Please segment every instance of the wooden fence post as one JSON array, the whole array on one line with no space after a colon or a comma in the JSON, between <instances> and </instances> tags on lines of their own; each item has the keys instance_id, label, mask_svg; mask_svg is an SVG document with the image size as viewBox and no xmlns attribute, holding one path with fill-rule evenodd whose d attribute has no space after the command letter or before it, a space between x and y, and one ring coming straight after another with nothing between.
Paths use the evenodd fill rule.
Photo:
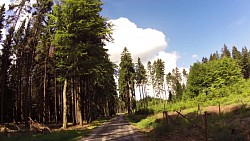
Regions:
<instances>
[{"instance_id":1,"label":"wooden fence post","mask_svg":"<svg viewBox=\"0 0 250 141\"><path fill-rule=\"evenodd\" d=\"M198 118L200 110L200 105L198 103L198 106L196 118L198 121Z\"/></svg>"},{"instance_id":2,"label":"wooden fence post","mask_svg":"<svg viewBox=\"0 0 250 141\"><path fill-rule=\"evenodd\" d=\"M207 110L204 114L205 124L205 141L208 141L208 130L207 117Z\"/></svg>"},{"instance_id":3,"label":"wooden fence post","mask_svg":"<svg viewBox=\"0 0 250 141\"><path fill-rule=\"evenodd\" d=\"M219 116L221 113L221 107L219 102Z\"/></svg>"},{"instance_id":4,"label":"wooden fence post","mask_svg":"<svg viewBox=\"0 0 250 141\"><path fill-rule=\"evenodd\" d=\"M163 120L165 124L166 127L169 123L168 122L168 112L167 111L163 111Z\"/></svg>"}]
</instances>

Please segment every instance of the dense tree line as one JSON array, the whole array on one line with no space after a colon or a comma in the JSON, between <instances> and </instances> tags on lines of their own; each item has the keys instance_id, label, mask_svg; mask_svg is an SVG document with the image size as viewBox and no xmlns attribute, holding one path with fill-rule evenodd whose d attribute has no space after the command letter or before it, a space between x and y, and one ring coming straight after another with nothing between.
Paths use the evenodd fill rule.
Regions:
<instances>
[{"instance_id":1,"label":"dense tree line","mask_svg":"<svg viewBox=\"0 0 250 141\"><path fill-rule=\"evenodd\" d=\"M244 46L240 52L237 47L233 46L231 52L225 44L221 50L221 55L217 51L211 54L209 58L203 57L201 62L197 62L193 64L190 68L189 73L184 69L182 71L177 67L172 70L172 72L165 74L165 62L160 59L155 60L153 63L149 61L147 63L147 69L145 69L139 57L136 64L132 63L131 55L125 47L121 59L120 68L119 89L122 96L122 100L124 100L128 108L132 109L136 107L133 102L134 98L135 85L139 89L140 99L141 99L137 104L140 109L148 107L148 96L147 91L151 86L152 91L154 105L157 105L156 101L163 103L166 99L170 102L176 102L191 99L196 97L202 94L203 95L208 98L215 98L227 96L233 92L237 92L237 87L245 85L248 81L244 81L250 78L250 51ZM122 78L127 76L127 79ZM126 90L123 88L127 88ZM124 97L126 97L125 101Z\"/></svg>"},{"instance_id":2,"label":"dense tree line","mask_svg":"<svg viewBox=\"0 0 250 141\"><path fill-rule=\"evenodd\" d=\"M229 88L233 91L232 89L237 89L234 85L246 82L245 80L249 79L250 73L250 53L246 47L243 47L241 52L237 49L234 45L231 52L225 44L222 49L220 55L217 50L216 52L211 54L209 58L203 57L201 62L197 62L193 64L190 68L187 84L187 91L183 97L184 99L193 98L201 94L204 94L211 98L227 96L231 92L226 92Z\"/></svg>"},{"instance_id":3,"label":"dense tree line","mask_svg":"<svg viewBox=\"0 0 250 141\"><path fill-rule=\"evenodd\" d=\"M0 115L0 123L9 122L25 122L27 126L28 116L40 122L48 122L63 123L64 129L67 125L67 122L83 125L83 121L91 122L100 116L109 116L115 114L116 110L117 100L116 86L114 76L114 68L104 47L106 41L111 41L111 26L104 17L100 15L102 3L100 0L59 0L54 2L51 0L37 0L35 5L31 5L29 0L18 0L15 4L11 4L7 14L3 4L0 9L0 29L7 29L7 35L0 34L0 40L2 47L0 55Z\"/></svg>"},{"instance_id":4,"label":"dense tree line","mask_svg":"<svg viewBox=\"0 0 250 141\"><path fill-rule=\"evenodd\" d=\"M131 55L126 46L121 54L121 61L119 67L119 95L121 99L125 104L127 108L128 113L132 113L133 109L134 110L148 109L148 99L153 100L154 105L160 104L156 102L165 103L164 100L174 101L178 101L182 99L182 95L186 90L186 85L185 83L188 75L185 69L181 72L180 72L178 67L177 67L167 74L165 74L165 63L162 59L158 59L152 62L150 61L147 62L147 68L145 68L141 61L140 57L135 64L132 59ZM136 105L135 96L136 87L138 91L140 98L138 105ZM152 90L153 99L149 97L149 89L153 89ZM182 79L186 80L182 82ZM136 109L137 106L140 109Z\"/></svg>"}]
</instances>

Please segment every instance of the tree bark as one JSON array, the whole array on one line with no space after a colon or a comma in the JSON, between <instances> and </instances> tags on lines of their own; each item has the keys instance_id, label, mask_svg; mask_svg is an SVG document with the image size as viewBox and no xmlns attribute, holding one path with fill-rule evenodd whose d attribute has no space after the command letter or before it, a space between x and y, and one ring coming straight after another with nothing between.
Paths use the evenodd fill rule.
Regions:
<instances>
[{"instance_id":1,"label":"tree bark","mask_svg":"<svg viewBox=\"0 0 250 141\"><path fill-rule=\"evenodd\" d=\"M47 71L47 57L45 57L45 62L44 71L43 86L43 122L45 122L46 116L46 85L47 73L46 75Z\"/></svg>"},{"instance_id":2,"label":"tree bark","mask_svg":"<svg viewBox=\"0 0 250 141\"><path fill-rule=\"evenodd\" d=\"M71 98L72 106L72 121L74 126L76 124L75 111L75 80L73 77L71 81L72 81L71 91L72 97L71 96L72 100Z\"/></svg>"},{"instance_id":3,"label":"tree bark","mask_svg":"<svg viewBox=\"0 0 250 141\"><path fill-rule=\"evenodd\" d=\"M54 96L54 109L55 119L55 123L58 123L58 117L57 104L57 84L56 77L56 73L55 71L55 75L54 86L54 93L55 91Z\"/></svg>"},{"instance_id":4,"label":"tree bark","mask_svg":"<svg viewBox=\"0 0 250 141\"><path fill-rule=\"evenodd\" d=\"M64 81L63 94L63 127L64 129L67 128L67 98L66 94L67 90L67 79L66 77Z\"/></svg>"}]
</instances>

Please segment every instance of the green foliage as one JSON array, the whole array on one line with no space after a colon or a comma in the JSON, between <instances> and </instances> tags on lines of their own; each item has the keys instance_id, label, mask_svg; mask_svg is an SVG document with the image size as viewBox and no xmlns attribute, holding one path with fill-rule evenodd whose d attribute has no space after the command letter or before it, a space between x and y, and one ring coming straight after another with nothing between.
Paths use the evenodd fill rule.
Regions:
<instances>
[{"instance_id":1,"label":"green foliage","mask_svg":"<svg viewBox=\"0 0 250 141\"><path fill-rule=\"evenodd\" d=\"M120 69L119 70L119 77L118 81L119 85L119 90L120 96L121 96L123 101L124 101L127 108L129 114L132 113L133 102L134 96L135 98L134 87L134 83L135 75L134 64L132 63L132 59L131 55L127 49L126 47L125 47L121 55L121 61L119 65Z\"/></svg>"},{"instance_id":2,"label":"green foliage","mask_svg":"<svg viewBox=\"0 0 250 141\"><path fill-rule=\"evenodd\" d=\"M153 109L145 108L141 109L140 109L134 112L136 113L133 114L142 115L149 115L154 114L154 113Z\"/></svg>"},{"instance_id":3,"label":"green foliage","mask_svg":"<svg viewBox=\"0 0 250 141\"><path fill-rule=\"evenodd\" d=\"M158 58L155 62L154 60L153 67L154 83L153 82L154 90L155 91L157 96L160 97L160 95L164 94L163 93L164 87L163 89L164 78L165 62L163 60L159 59Z\"/></svg>"},{"instance_id":4,"label":"green foliage","mask_svg":"<svg viewBox=\"0 0 250 141\"><path fill-rule=\"evenodd\" d=\"M221 91L225 89L224 87L228 87L232 85L241 81L242 81L242 78L241 71L235 60L231 58L225 57L223 58L218 60L210 61L206 63L196 63L191 67L188 79L188 83L187 88L188 86L188 92L187 94L189 98L192 98L204 92L204 93L208 93L216 97L221 97L226 96L228 92L226 91Z\"/></svg>"}]
</instances>

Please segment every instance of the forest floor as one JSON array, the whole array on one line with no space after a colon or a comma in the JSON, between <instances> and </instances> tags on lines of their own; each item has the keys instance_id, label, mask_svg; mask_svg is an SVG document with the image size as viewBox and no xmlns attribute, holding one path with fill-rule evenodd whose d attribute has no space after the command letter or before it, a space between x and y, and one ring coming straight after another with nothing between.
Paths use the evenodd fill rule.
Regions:
<instances>
[{"instance_id":1,"label":"forest floor","mask_svg":"<svg viewBox=\"0 0 250 141\"><path fill-rule=\"evenodd\" d=\"M68 124L68 128L66 130L62 130L60 125L50 124L46 125L51 128L51 133L47 132L43 133L32 132L28 130L22 130L22 132L18 132L5 134L0 134L0 141L17 141L15 140L22 141L104 141L140 141L148 141L147 137L137 129L131 127L129 123L124 119L124 114L118 114L117 116L109 118L101 118L97 120L90 124L84 124L84 126L75 126ZM24 125L19 125L20 129L24 129Z\"/></svg>"},{"instance_id":2,"label":"forest floor","mask_svg":"<svg viewBox=\"0 0 250 141\"><path fill-rule=\"evenodd\" d=\"M169 112L168 115L169 117L167 122L165 117L163 119L163 113L159 113L154 115L146 116L136 115L130 116L128 120L132 123L134 127L145 133L151 140L162 141L178 141L176 140L185 141L199 141L206 140L206 132L207 134L207 140L216 141L246 141L250 140L250 105L245 105L240 104L236 105L228 105L217 107L219 106L210 106L204 107L198 112L190 112L189 108L180 112L183 116L180 115L176 112ZM207 113L207 133L205 130L205 121L204 116L205 110ZM182 117L185 116L186 118Z\"/></svg>"},{"instance_id":3,"label":"forest floor","mask_svg":"<svg viewBox=\"0 0 250 141\"><path fill-rule=\"evenodd\" d=\"M51 130L51 133L47 132L43 133L33 132L24 129L24 125L22 124L18 125L22 131L15 132L11 133L0 133L0 141L46 141L75 141L79 140L85 136L87 134L96 128L103 125L110 121L110 120L115 117L111 117L107 118L100 118L97 120L89 124L85 123L84 122L84 126L74 126L69 123L67 129L61 129L61 125L53 124L46 124L46 126L49 126Z\"/></svg>"}]
</instances>

